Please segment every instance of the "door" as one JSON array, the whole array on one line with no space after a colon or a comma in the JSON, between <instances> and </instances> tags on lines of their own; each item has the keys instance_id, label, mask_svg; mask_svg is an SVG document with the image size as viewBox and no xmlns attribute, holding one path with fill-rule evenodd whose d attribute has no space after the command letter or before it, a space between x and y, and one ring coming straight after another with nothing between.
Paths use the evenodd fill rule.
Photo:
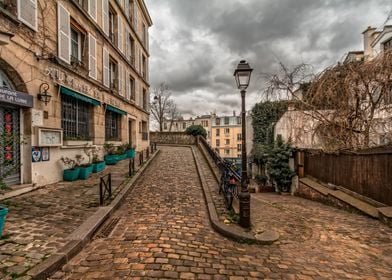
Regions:
<instances>
[{"instance_id":1,"label":"door","mask_svg":"<svg viewBox=\"0 0 392 280\"><path fill-rule=\"evenodd\" d=\"M2 176L6 176L4 181L7 186L15 185L16 184L20 184L20 132L19 109L1 105L0 103L0 142L1 140L0 149L0 172Z\"/></svg>"}]
</instances>

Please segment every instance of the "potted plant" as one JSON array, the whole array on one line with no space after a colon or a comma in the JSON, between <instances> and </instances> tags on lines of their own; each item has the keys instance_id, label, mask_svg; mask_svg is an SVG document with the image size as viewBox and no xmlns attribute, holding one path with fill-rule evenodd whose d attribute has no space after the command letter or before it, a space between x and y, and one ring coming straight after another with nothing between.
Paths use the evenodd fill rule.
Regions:
<instances>
[{"instance_id":1,"label":"potted plant","mask_svg":"<svg viewBox=\"0 0 392 280\"><path fill-rule=\"evenodd\" d=\"M2 237L2 234L4 227L6 215L8 214L8 208L3 205L0 205L0 237Z\"/></svg>"},{"instance_id":2,"label":"potted plant","mask_svg":"<svg viewBox=\"0 0 392 280\"><path fill-rule=\"evenodd\" d=\"M66 168L63 172L63 180L66 181L74 181L78 179L80 170L81 169L77 168L77 162L74 160L70 158L66 157L61 157L60 159Z\"/></svg>"},{"instance_id":3,"label":"potted plant","mask_svg":"<svg viewBox=\"0 0 392 280\"><path fill-rule=\"evenodd\" d=\"M127 144L126 145L126 153L128 158L135 158L136 154L135 147L136 149L136 146L129 143Z\"/></svg>"},{"instance_id":4,"label":"potted plant","mask_svg":"<svg viewBox=\"0 0 392 280\"><path fill-rule=\"evenodd\" d=\"M93 155L92 160L93 169L93 173L101 172L101 171L105 169L106 165L105 161L99 156L99 150L100 149L96 148L92 151Z\"/></svg>"},{"instance_id":5,"label":"potted plant","mask_svg":"<svg viewBox=\"0 0 392 280\"><path fill-rule=\"evenodd\" d=\"M121 146L117 146L116 152L118 159L119 160L124 160L126 157L125 149L123 145L119 145Z\"/></svg>"},{"instance_id":6,"label":"potted plant","mask_svg":"<svg viewBox=\"0 0 392 280\"><path fill-rule=\"evenodd\" d=\"M113 144L109 143L105 143L104 146L105 154L104 159L106 164L109 165L115 165L118 161L119 160L117 155L116 153L116 149Z\"/></svg>"},{"instance_id":7,"label":"potted plant","mask_svg":"<svg viewBox=\"0 0 392 280\"><path fill-rule=\"evenodd\" d=\"M79 175L79 179L86 180L91 174L93 170L92 163L91 165L90 161L87 163L79 165L79 170L80 168ZM77 162L81 163L84 159L85 158L81 157L83 156L78 154L78 155L75 156Z\"/></svg>"}]
</instances>

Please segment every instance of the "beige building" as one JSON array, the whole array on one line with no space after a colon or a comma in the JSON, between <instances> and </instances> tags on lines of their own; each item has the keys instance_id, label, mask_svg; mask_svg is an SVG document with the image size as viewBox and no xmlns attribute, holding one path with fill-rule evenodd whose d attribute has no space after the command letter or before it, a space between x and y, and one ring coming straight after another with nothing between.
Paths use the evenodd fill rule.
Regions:
<instances>
[{"instance_id":1,"label":"beige building","mask_svg":"<svg viewBox=\"0 0 392 280\"><path fill-rule=\"evenodd\" d=\"M15 141L2 148L0 160L3 167L8 164L19 166L7 178L7 184L19 184L32 183L38 185L43 185L61 180L63 167L59 159L63 156L73 157L77 154L83 154L83 148L87 143L100 147L106 142L117 144L131 142L139 150L148 147L149 115L149 84L148 69L149 47L148 28L153 24L143 0L71 0L67 1L43 0L2 0L0 4L0 130L12 136ZM52 96L48 102L48 95Z\"/></svg>"}]
</instances>

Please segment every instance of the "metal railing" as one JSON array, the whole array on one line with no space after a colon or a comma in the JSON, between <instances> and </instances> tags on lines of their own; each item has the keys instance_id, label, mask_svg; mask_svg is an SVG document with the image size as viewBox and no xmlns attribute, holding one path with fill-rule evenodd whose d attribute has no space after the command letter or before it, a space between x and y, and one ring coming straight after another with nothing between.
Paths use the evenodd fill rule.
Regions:
<instances>
[{"instance_id":1,"label":"metal railing","mask_svg":"<svg viewBox=\"0 0 392 280\"><path fill-rule=\"evenodd\" d=\"M202 144L205 148L205 149L218 167L220 171L221 175L224 171L224 169L228 169L234 176L237 181L240 182L241 180L241 176L232 168L234 167L229 166L226 164L224 164L225 161L221 157L213 148L209 145L204 137L198 136L198 142Z\"/></svg>"},{"instance_id":2,"label":"metal railing","mask_svg":"<svg viewBox=\"0 0 392 280\"><path fill-rule=\"evenodd\" d=\"M104 203L104 201L110 199L112 195L112 180L111 173L107 174L107 175L100 177L99 193L100 195L100 205L102 206Z\"/></svg>"}]
</instances>

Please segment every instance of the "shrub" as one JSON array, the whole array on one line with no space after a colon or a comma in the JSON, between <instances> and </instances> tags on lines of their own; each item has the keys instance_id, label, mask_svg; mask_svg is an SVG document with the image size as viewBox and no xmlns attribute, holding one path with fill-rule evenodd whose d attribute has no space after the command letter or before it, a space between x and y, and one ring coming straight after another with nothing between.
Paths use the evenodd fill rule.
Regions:
<instances>
[{"instance_id":1,"label":"shrub","mask_svg":"<svg viewBox=\"0 0 392 280\"><path fill-rule=\"evenodd\" d=\"M207 134L206 130L200 125L192 125L188 127L185 132L189 135L197 136L199 135L204 137L205 139L207 135Z\"/></svg>"}]
</instances>

